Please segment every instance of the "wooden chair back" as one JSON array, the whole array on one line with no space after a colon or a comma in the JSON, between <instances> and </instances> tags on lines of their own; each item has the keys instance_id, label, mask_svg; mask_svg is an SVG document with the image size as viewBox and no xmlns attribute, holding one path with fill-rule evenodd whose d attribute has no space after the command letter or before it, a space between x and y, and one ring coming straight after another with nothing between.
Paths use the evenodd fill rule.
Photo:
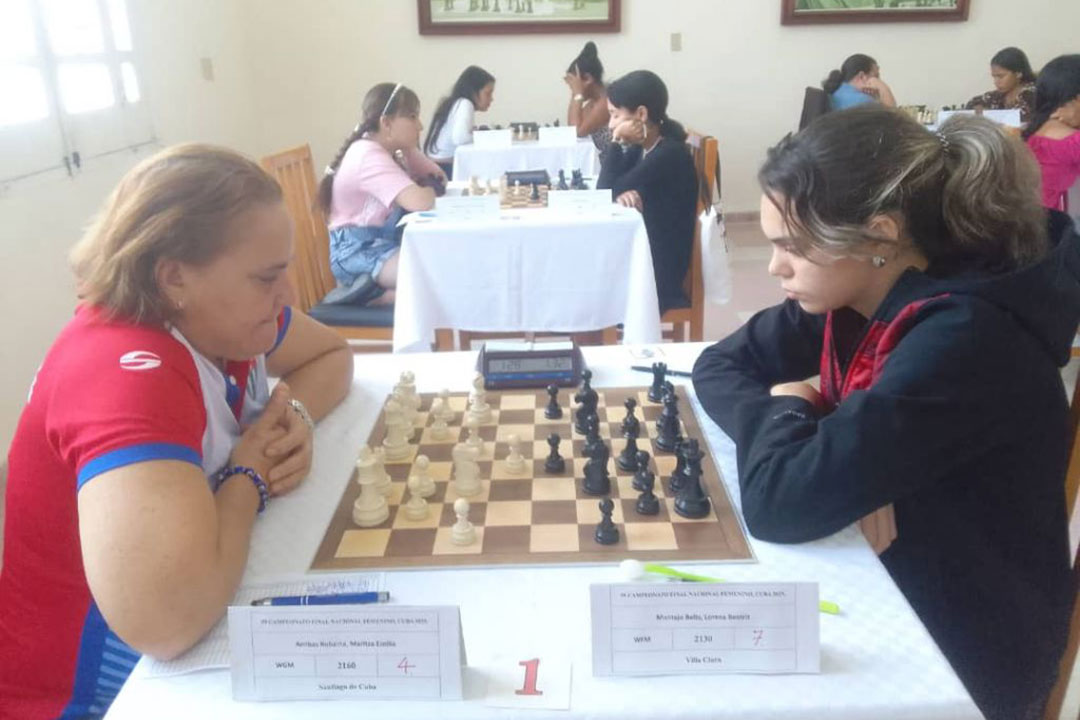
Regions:
<instances>
[{"instance_id":1,"label":"wooden chair back","mask_svg":"<svg viewBox=\"0 0 1080 720\"><path fill-rule=\"evenodd\" d=\"M804 95L804 99L798 129L802 130L819 117L829 112L830 108L830 102L828 94L822 88L812 87L806 87Z\"/></svg>"},{"instance_id":2,"label":"wooden chair back","mask_svg":"<svg viewBox=\"0 0 1080 720\"><path fill-rule=\"evenodd\" d=\"M277 179L282 188L287 209L294 222L295 240L295 258L289 269L296 293L298 306L306 312L319 303L336 284L329 266L329 239L326 221L316 201L318 188L314 173L310 145L305 145L264 157L262 166Z\"/></svg>"}]
</instances>

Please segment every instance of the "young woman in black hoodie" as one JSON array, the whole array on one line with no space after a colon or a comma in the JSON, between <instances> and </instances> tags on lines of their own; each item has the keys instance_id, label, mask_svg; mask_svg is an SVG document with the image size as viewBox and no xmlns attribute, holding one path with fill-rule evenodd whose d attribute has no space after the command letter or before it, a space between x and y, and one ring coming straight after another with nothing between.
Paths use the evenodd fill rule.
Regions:
<instances>
[{"instance_id":1,"label":"young woman in black hoodie","mask_svg":"<svg viewBox=\"0 0 1080 720\"><path fill-rule=\"evenodd\" d=\"M768 272L779 278L789 300L755 315L743 328L701 354L693 373L701 405L736 443L742 508L749 532L766 541L793 543L818 539L859 521L884 564L988 718L1039 718L1057 672L1072 600L1064 489L1069 427L1067 402L1058 368L1066 363L1080 317L1080 240L1066 217L1041 210L1037 166L1021 144L981 118L956 117L934 135L899 111L871 105L827 116L773 148L760 172L762 227L774 246ZM820 374L820 392L805 381Z\"/></svg>"}]
</instances>

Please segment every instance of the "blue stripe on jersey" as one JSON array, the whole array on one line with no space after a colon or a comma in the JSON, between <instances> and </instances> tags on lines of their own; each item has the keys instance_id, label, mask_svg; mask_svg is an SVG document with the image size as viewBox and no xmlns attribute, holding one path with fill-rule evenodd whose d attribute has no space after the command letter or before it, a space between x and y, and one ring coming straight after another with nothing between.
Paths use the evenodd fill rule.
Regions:
<instances>
[{"instance_id":1,"label":"blue stripe on jersey","mask_svg":"<svg viewBox=\"0 0 1080 720\"><path fill-rule=\"evenodd\" d=\"M79 489L87 482L98 475L114 469L135 463L156 460L177 460L189 462L201 468L201 454L186 446L172 443L147 443L125 447L111 451L95 458L84 465L78 474L77 485Z\"/></svg>"},{"instance_id":2,"label":"blue stripe on jersey","mask_svg":"<svg viewBox=\"0 0 1080 720\"><path fill-rule=\"evenodd\" d=\"M283 341L287 333L291 320L292 311L290 306L285 306L283 309L278 321L278 330L274 345L266 354L267 356L274 352L280 345Z\"/></svg>"},{"instance_id":3,"label":"blue stripe on jersey","mask_svg":"<svg viewBox=\"0 0 1080 720\"><path fill-rule=\"evenodd\" d=\"M116 636L107 626L95 603L91 602L84 621L79 646L75 677L70 700L59 717L65 720L103 715L117 694L138 660L139 655ZM103 659L109 657L111 667L107 672L103 667Z\"/></svg>"}]
</instances>

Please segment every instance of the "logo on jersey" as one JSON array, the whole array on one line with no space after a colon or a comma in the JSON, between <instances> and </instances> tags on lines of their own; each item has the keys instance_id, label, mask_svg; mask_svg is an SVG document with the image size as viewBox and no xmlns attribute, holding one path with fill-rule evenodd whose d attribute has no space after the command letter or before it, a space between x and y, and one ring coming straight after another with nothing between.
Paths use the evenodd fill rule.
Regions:
<instances>
[{"instance_id":1,"label":"logo on jersey","mask_svg":"<svg viewBox=\"0 0 1080 720\"><path fill-rule=\"evenodd\" d=\"M122 370L139 371L151 370L160 367L162 363L161 358L157 355L148 351L132 351L121 356L119 363Z\"/></svg>"}]
</instances>

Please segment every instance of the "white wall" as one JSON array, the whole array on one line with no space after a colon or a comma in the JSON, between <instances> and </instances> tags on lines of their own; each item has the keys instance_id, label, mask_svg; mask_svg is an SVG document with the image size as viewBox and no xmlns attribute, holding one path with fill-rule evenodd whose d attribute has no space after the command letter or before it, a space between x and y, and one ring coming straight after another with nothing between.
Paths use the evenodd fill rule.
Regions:
<instances>
[{"instance_id":1,"label":"white wall","mask_svg":"<svg viewBox=\"0 0 1080 720\"><path fill-rule=\"evenodd\" d=\"M58 172L0 188L0 304L6 311L0 315L0 460L1 466L33 374L56 334L72 313L75 301L74 289L66 258L67 252L121 175L144 154L125 153L85 163L83 173L72 179ZM145 93L152 107L155 131L164 144L192 140L218 143L249 151L256 150L256 125L249 98L250 89L242 3L213 0L128 0ZM200 64L201 57L212 58L216 79L209 83L202 78Z\"/></svg>"},{"instance_id":2,"label":"white wall","mask_svg":"<svg viewBox=\"0 0 1080 720\"><path fill-rule=\"evenodd\" d=\"M990 87L989 58L1000 48L1013 43L1027 50L1036 68L1060 53L1080 51L1080 1L1066 0L973 0L969 22L961 23L782 27L779 21L780 0L623 0L623 32L595 36L609 78L644 67L659 73L670 87L670 116L720 139L728 210L756 210L758 201L753 177L767 147L797 125L805 85L815 85L851 52L866 52L876 57L901 103L941 105L964 101ZM309 141L320 166L330 157L356 121L362 94L380 81L403 81L421 95L423 119L428 120L436 102L467 64L479 64L497 76L496 99L486 121L531 120L548 121L564 116L568 93L561 77L587 36L574 35L421 37L417 31L416 3L399 0L323 0L314 6L303 0L249 0L253 36L263 40L251 46L258 111L263 120L260 141L267 152ZM682 33L683 51L670 51L670 33Z\"/></svg>"},{"instance_id":3,"label":"white wall","mask_svg":"<svg viewBox=\"0 0 1080 720\"><path fill-rule=\"evenodd\" d=\"M321 167L355 123L361 97L374 82L405 81L421 95L425 120L465 64L481 64L498 77L496 100L488 121L549 120L564 116L567 97L561 74L587 37L578 35L420 37L417 31L416 3L406 0L129 0L146 92L158 137L166 144L189 140L216 142L258 155L309 141ZM623 0L623 32L595 37L610 78L639 67L656 70L669 84L672 117L720 138L728 210L756 209L755 171L767 147L796 125L804 86L815 83L852 51L874 54L901 102L937 105L959 102L989 87L987 60L1000 47L1014 43L1027 50L1036 66L1061 53L1079 51L1080 2L1068 0L972 0L971 20L958 24L780 27L779 0ZM70 315L75 300L65 255L87 220L135 158L122 155L90 165L78 178L51 177L0 188L0 299L7 311L0 318L0 448L7 447L34 371L55 334ZM214 82L203 80L199 60L206 56L214 62ZM669 35L682 32L683 51L671 53Z\"/></svg>"}]
</instances>

